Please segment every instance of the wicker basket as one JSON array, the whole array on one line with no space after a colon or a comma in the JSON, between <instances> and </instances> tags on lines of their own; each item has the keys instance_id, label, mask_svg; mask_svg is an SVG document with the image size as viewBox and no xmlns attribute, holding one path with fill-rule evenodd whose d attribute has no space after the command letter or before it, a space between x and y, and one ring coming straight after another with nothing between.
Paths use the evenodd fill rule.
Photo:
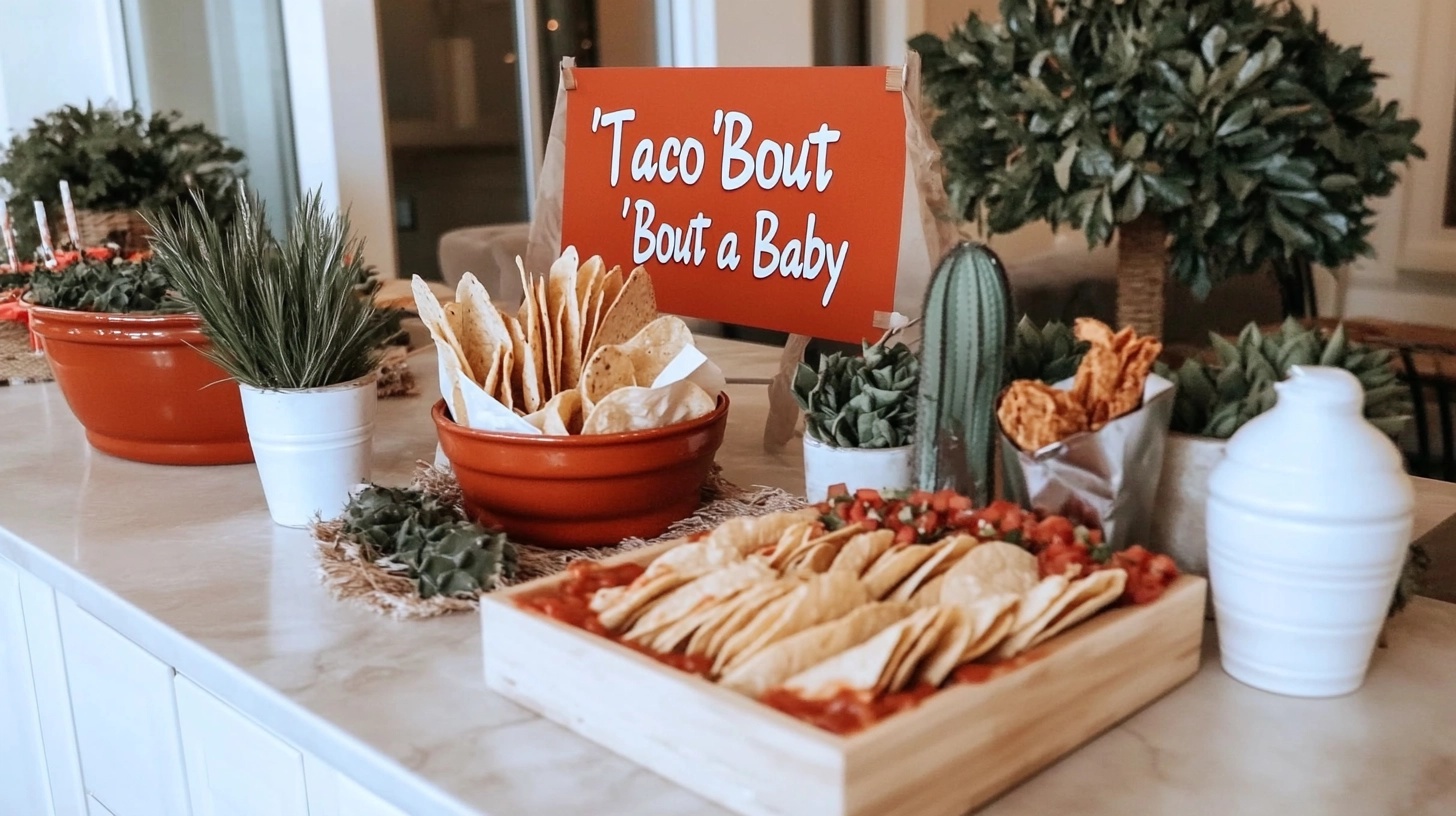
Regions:
<instances>
[{"instance_id":1,"label":"wicker basket","mask_svg":"<svg viewBox=\"0 0 1456 816\"><path fill-rule=\"evenodd\" d=\"M76 213L78 228L82 245L88 247L112 243L118 244L125 255L149 250L150 228L138 212L129 210L105 211L78 209ZM59 231L55 233L58 237L66 235L64 221L61 222Z\"/></svg>"}]
</instances>

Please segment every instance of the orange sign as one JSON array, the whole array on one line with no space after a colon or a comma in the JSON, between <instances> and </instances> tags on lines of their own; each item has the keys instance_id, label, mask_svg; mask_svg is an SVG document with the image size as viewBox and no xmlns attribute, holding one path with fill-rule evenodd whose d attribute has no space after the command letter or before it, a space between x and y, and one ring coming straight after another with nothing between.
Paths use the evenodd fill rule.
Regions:
<instances>
[{"instance_id":1,"label":"orange sign","mask_svg":"<svg viewBox=\"0 0 1456 816\"><path fill-rule=\"evenodd\" d=\"M884 67L574 69L576 88L567 91L562 243L626 266L642 264L651 272L662 311L713 320L852 342L877 335L873 315L893 309L905 172L905 122L900 91L887 91Z\"/></svg>"}]
</instances>

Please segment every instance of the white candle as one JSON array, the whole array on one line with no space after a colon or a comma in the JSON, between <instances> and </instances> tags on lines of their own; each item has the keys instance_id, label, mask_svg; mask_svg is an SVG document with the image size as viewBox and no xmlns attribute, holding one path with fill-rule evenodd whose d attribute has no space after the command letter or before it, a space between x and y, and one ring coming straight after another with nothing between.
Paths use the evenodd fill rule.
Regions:
<instances>
[{"instance_id":1,"label":"white candle","mask_svg":"<svg viewBox=\"0 0 1456 816\"><path fill-rule=\"evenodd\" d=\"M45 207L42 201L34 199L34 206L38 229L42 247L43 255L46 260L46 265L52 267L56 264L55 255L49 228Z\"/></svg>"},{"instance_id":2,"label":"white candle","mask_svg":"<svg viewBox=\"0 0 1456 816\"><path fill-rule=\"evenodd\" d=\"M3 238L10 268L14 271L19 271L19 260L16 250L13 229L7 203L0 199L0 231L3 231Z\"/></svg>"},{"instance_id":3,"label":"white candle","mask_svg":"<svg viewBox=\"0 0 1456 816\"><path fill-rule=\"evenodd\" d=\"M78 250L82 249L76 213L73 203L68 180L61 180L59 184L68 233L73 249Z\"/></svg>"}]
</instances>

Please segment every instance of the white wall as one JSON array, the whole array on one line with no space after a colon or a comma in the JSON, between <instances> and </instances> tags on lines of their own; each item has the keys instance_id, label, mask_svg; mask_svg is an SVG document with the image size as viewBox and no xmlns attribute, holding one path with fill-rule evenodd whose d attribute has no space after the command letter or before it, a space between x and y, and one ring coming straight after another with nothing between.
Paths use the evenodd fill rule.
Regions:
<instances>
[{"instance_id":1,"label":"white wall","mask_svg":"<svg viewBox=\"0 0 1456 816\"><path fill-rule=\"evenodd\" d=\"M716 64L722 66L807 66L813 64L813 16L811 0L716 0Z\"/></svg>"},{"instance_id":2,"label":"white wall","mask_svg":"<svg viewBox=\"0 0 1456 816\"><path fill-rule=\"evenodd\" d=\"M119 0L0 0L0 133L7 144L14 130L24 130L33 119L66 102L82 105L89 99L102 103L110 99L127 106L132 103L132 88L127 66Z\"/></svg>"}]
</instances>

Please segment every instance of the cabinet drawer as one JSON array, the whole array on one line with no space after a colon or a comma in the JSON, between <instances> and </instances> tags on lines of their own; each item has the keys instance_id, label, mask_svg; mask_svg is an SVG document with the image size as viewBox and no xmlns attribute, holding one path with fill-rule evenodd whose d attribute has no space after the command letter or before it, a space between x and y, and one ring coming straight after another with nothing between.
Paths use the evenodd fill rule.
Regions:
<instances>
[{"instance_id":1,"label":"cabinet drawer","mask_svg":"<svg viewBox=\"0 0 1456 816\"><path fill-rule=\"evenodd\" d=\"M194 816L309 816L303 761L299 752L182 675L175 676L176 697L190 798Z\"/></svg>"},{"instance_id":2,"label":"cabinet drawer","mask_svg":"<svg viewBox=\"0 0 1456 816\"><path fill-rule=\"evenodd\" d=\"M87 812L87 816L116 816L92 796L86 796Z\"/></svg>"},{"instance_id":3,"label":"cabinet drawer","mask_svg":"<svg viewBox=\"0 0 1456 816\"><path fill-rule=\"evenodd\" d=\"M117 816L183 816L189 812L174 700L171 668L66 599L56 599L82 776L87 792Z\"/></svg>"},{"instance_id":4,"label":"cabinet drawer","mask_svg":"<svg viewBox=\"0 0 1456 816\"><path fill-rule=\"evenodd\" d=\"M0 762L0 813L23 814L52 812L41 732L38 706L22 605L19 572L7 561L0 559L0 756L6 759Z\"/></svg>"}]
</instances>

